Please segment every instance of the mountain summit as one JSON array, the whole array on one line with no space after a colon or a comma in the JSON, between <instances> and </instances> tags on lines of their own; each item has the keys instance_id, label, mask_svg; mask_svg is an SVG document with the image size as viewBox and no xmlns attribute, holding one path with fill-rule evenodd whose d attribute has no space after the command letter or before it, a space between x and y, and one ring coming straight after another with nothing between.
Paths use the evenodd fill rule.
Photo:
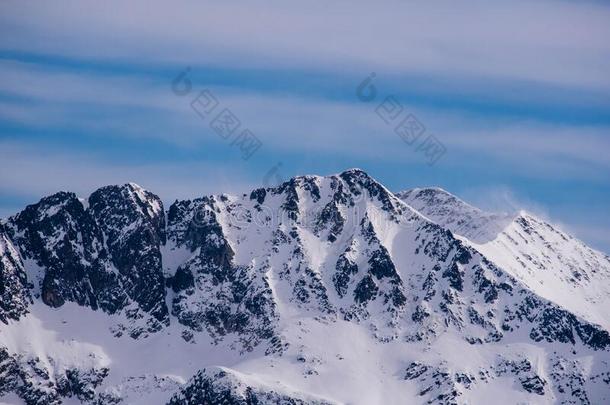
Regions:
<instances>
[{"instance_id":1,"label":"mountain summit","mask_svg":"<svg viewBox=\"0 0 610 405\"><path fill-rule=\"evenodd\" d=\"M362 170L352 169L333 176L298 176L276 187L260 188L241 195L214 195L174 202L166 211L158 196L132 183L100 188L85 200L65 191L49 196L2 222L0 233L0 390L4 400L31 404L70 401L95 404L138 403L207 404L322 404L483 403L493 401L544 403L602 403L610 401L610 320L606 311L610 298L610 259L549 224L526 213L510 216L483 212L441 189L416 189L394 194Z\"/></svg>"},{"instance_id":2,"label":"mountain summit","mask_svg":"<svg viewBox=\"0 0 610 405\"><path fill-rule=\"evenodd\" d=\"M441 189L435 188L409 190L396 195L426 217L468 240L472 246L530 288L542 296L583 317L603 326L606 330L610 330L610 312L605 309L610 307L610 260L608 256L588 247L578 240L543 220L523 211L513 214L500 214L488 213L471 206L458 198Z\"/></svg>"}]
</instances>

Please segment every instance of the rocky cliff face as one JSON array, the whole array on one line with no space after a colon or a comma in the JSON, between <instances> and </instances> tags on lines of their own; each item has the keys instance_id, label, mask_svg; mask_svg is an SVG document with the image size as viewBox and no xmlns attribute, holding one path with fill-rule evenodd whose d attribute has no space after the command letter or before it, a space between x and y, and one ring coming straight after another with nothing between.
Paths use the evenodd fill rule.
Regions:
<instances>
[{"instance_id":1,"label":"rocky cliff face","mask_svg":"<svg viewBox=\"0 0 610 405\"><path fill-rule=\"evenodd\" d=\"M166 293L162 265L162 258L160 248L165 242L165 215L162 202L158 197L134 184L129 184L121 187L115 186L105 187L93 193L89 199L89 212L104 236L105 246L112 265L118 271L124 291L129 298L129 316L139 317L143 314L151 317L147 322L146 330L150 332L157 331L169 324L169 315L165 300Z\"/></svg>"},{"instance_id":2,"label":"rocky cliff face","mask_svg":"<svg viewBox=\"0 0 610 405\"><path fill-rule=\"evenodd\" d=\"M127 318L135 322L128 329L135 337L146 331L157 331L169 323L168 312L165 302L165 282L162 271L160 247L165 241L165 218L162 204L159 198L133 184L120 187L116 186L102 188L91 195L88 201L81 201L72 193L61 192L42 199L39 203L30 206L7 221L6 228L24 260L30 263L29 282L33 283L33 292L47 305L58 308L69 302L114 314L124 309Z\"/></svg>"},{"instance_id":3,"label":"rocky cliff face","mask_svg":"<svg viewBox=\"0 0 610 405\"><path fill-rule=\"evenodd\" d=\"M354 402L351 389L323 383L324 375L359 380L358 352L378 353L362 360L381 384L405 395L437 403L476 402L480 386L503 390L501 378L513 378L518 391L510 398L544 398L543 402L604 399L608 395L610 338L606 325L590 313L610 297L605 289L610 281L605 257L529 215L527 222L482 212L439 189L423 189L395 195L362 171L355 169L330 177L301 176L274 188L259 189L239 196L220 195L175 202L165 212L160 198L134 184L100 188L85 201L66 191L47 197L5 221L0 230L0 318L7 326L0 333L0 345L4 350L0 368L7 388L31 404L46 399L37 386L46 386L54 402L68 396L96 403L136 402L154 394L174 403L305 403ZM64 336L81 335L62 325L83 322L70 317L74 311L93 311L100 332L77 339L81 355L97 361L84 364L77 358L65 359L63 339L50 352L15 339L26 330L46 331L37 319L53 316ZM560 286L569 272L585 291L573 302L550 295L538 282L557 278ZM127 349L137 362L154 364L155 374L131 375L140 371L114 371L104 357L124 356ZM546 271L544 278L526 278L525 274L537 274L545 257L561 268ZM477 354L463 364L454 357L451 346ZM160 370L183 370L182 380L162 374ZM516 356L520 350L538 356L536 362ZM572 384L583 393L567 395L565 387ZM388 401L382 392L369 401ZM158 347L155 361L147 351ZM275 378L290 380L290 384L277 384ZM396 355L384 358L387 346ZM592 287L591 279L606 287ZM49 316L46 308L58 308ZM126 370L141 370L131 364ZM579 370L576 376L569 363Z\"/></svg>"},{"instance_id":4,"label":"rocky cliff face","mask_svg":"<svg viewBox=\"0 0 610 405\"><path fill-rule=\"evenodd\" d=\"M0 321L7 324L9 320L19 320L19 318L27 313L27 307L31 300L30 291L23 263L19 254L9 238L6 230L4 226L0 223Z\"/></svg>"},{"instance_id":5,"label":"rocky cliff face","mask_svg":"<svg viewBox=\"0 0 610 405\"><path fill-rule=\"evenodd\" d=\"M305 393L293 391L280 385L278 391L271 387L262 388L257 384L249 384L243 376L229 370L219 369L204 370L198 372L180 392L173 396L169 402L170 405L222 404L235 405L273 404L294 405L332 405L336 403L320 399Z\"/></svg>"}]
</instances>

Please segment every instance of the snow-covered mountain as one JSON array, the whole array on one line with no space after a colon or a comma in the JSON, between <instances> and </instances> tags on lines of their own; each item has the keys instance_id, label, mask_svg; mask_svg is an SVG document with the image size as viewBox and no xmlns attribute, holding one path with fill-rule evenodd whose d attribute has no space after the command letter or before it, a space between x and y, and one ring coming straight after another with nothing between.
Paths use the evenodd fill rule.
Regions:
<instances>
[{"instance_id":1,"label":"snow-covered mountain","mask_svg":"<svg viewBox=\"0 0 610 405\"><path fill-rule=\"evenodd\" d=\"M607 403L610 399L610 320L607 310L610 297L610 259L526 212L513 216L484 213L440 189L416 189L395 195L361 170L352 169L334 176L299 176L274 188L261 188L240 196L218 195L174 202L166 212L160 198L134 184L100 188L85 200L65 191L47 197L0 224L0 402L37 404L74 403L109 404L318 404Z\"/></svg>"},{"instance_id":2,"label":"snow-covered mountain","mask_svg":"<svg viewBox=\"0 0 610 405\"><path fill-rule=\"evenodd\" d=\"M526 285L530 289L570 311L592 322L601 325L606 331L610 329L610 257L588 247L578 240L544 221L524 211L513 214L496 214L483 212L438 187L426 189L415 189L396 194L397 196L428 218L448 229L455 235L466 241L489 259Z\"/></svg>"}]
</instances>

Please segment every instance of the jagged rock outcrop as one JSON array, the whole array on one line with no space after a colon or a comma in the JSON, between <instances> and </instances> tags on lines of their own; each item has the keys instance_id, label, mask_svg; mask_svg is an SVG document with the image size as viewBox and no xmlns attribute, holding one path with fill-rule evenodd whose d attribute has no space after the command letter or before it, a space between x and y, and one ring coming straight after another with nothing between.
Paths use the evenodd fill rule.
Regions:
<instances>
[{"instance_id":1,"label":"jagged rock outcrop","mask_svg":"<svg viewBox=\"0 0 610 405\"><path fill-rule=\"evenodd\" d=\"M110 186L99 189L89 197L89 211L104 236L111 262L120 274L124 290L128 297L136 303L140 309L154 318L149 324L149 331L158 330L169 323L168 309L165 303L165 281L163 273L160 247L165 243L165 215L162 202L159 197L131 183L123 186Z\"/></svg>"},{"instance_id":2,"label":"jagged rock outcrop","mask_svg":"<svg viewBox=\"0 0 610 405\"><path fill-rule=\"evenodd\" d=\"M24 259L33 261L41 270L30 274L35 294L40 296L44 303L53 307L60 307L67 301L90 307L94 309L101 308L110 313L114 313L123 306L127 298L120 287L119 281L114 271L109 265L102 232L77 196L73 193L61 192L45 198L36 204L31 205L8 221L8 226Z\"/></svg>"},{"instance_id":3,"label":"jagged rock outcrop","mask_svg":"<svg viewBox=\"0 0 610 405\"><path fill-rule=\"evenodd\" d=\"M252 382L243 381L244 377L228 369L205 369L198 372L178 394L171 398L168 405L188 405L211 404L244 405L271 404L294 405L332 405L337 403L315 398L310 395L293 391L285 387L269 387Z\"/></svg>"},{"instance_id":4,"label":"jagged rock outcrop","mask_svg":"<svg viewBox=\"0 0 610 405\"><path fill-rule=\"evenodd\" d=\"M12 243L4 227L0 222L0 322L7 324L9 320L18 320L21 316L26 314L31 300L30 291L23 263L17 250Z\"/></svg>"},{"instance_id":5,"label":"jagged rock outcrop","mask_svg":"<svg viewBox=\"0 0 610 405\"><path fill-rule=\"evenodd\" d=\"M175 247L188 249L192 253L191 257L178 267L170 282L174 292L172 303L172 312L181 324L197 332L205 330L217 340L229 334L235 336L244 350L250 350L263 340L267 340L273 337L274 323L277 316L275 306L267 279L251 265L239 265L234 262L234 252L224 234L223 229L218 220L220 210L219 206L228 203L227 199L216 199L212 197L192 202L188 201L176 202L170 207L168 217L168 237Z\"/></svg>"},{"instance_id":6,"label":"jagged rock outcrop","mask_svg":"<svg viewBox=\"0 0 610 405\"><path fill-rule=\"evenodd\" d=\"M98 397L96 390L108 375L109 369L105 367L97 367L93 366L65 368L52 368L53 363L49 363L49 359L44 359L22 355L9 354L5 348L0 348L0 396L13 391L28 405L37 405L41 404L58 405L63 403L65 398L73 398L84 403L93 403Z\"/></svg>"},{"instance_id":7,"label":"jagged rock outcrop","mask_svg":"<svg viewBox=\"0 0 610 405\"><path fill-rule=\"evenodd\" d=\"M30 261L29 282L33 284L33 292L46 304L52 307L60 307L68 301L112 314L125 309L127 317L135 320L145 318L145 326L140 325L128 328L133 336L139 336L144 332L158 330L169 321L167 308L165 304L165 282L162 271L160 247L164 240L165 225L163 207L159 198L133 184L122 186L114 186L101 189L92 194L88 201L82 201L73 193L61 192L42 199L8 220L6 227L10 236L18 248L23 258Z\"/></svg>"}]
</instances>

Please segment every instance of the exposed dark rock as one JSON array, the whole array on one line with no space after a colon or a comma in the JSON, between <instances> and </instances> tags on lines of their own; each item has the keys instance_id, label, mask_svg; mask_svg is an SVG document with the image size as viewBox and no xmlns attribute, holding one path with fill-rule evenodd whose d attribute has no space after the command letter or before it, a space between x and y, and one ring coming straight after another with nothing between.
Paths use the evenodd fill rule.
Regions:
<instances>
[{"instance_id":1,"label":"exposed dark rock","mask_svg":"<svg viewBox=\"0 0 610 405\"><path fill-rule=\"evenodd\" d=\"M251 192L250 197L251 200L256 200L259 205L263 204L265 200L266 194L267 194L266 189L262 188L260 188Z\"/></svg>"},{"instance_id":2,"label":"exposed dark rock","mask_svg":"<svg viewBox=\"0 0 610 405\"><path fill-rule=\"evenodd\" d=\"M172 215L168 217L168 238L179 246L186 246L198 253L178 268L171 281L175 294L172 303L172 313L177 317L179 322L195 331L206 331L218 341L231 334L241 342L243 350L250 350L262 341L271 339L274 335L276 309L267 280L256 273L251 267L236 266L233 262L234 252L227 240L217 217L215 202L214 198L205 198L194 203L184 202L175 202L170 209Z\"/></svg>"},{"instance_id":3,"label":"exposed dark rock","mask_svg":"<svg viewBox=\"0 0 610 405\"><path fill-rule=\"evenodd\" d=\"M341 297L345 296L347 292L348 286L351 279L358 271L358 266L349 259L346 254L349 251L345 251L339 258L336 264L336 272L333 276L333 281L337 294Z\"/></svg>"},{"instance_id":4,"label":"exposed dark rock","mask_svg":"<svg viewBox=\"0 0 610 405\"><path fill-rule=\"evenodd\" d=\"M543 396L545 393L544 389L546 382L538 376L527 377L520 381L523 388L528 392Z\"/></svg>"},{"instance_id":5,"label":"exposed dark rock","mask_svg":"<svg viewBox=\"0 0 610 405\"><path fill-rule=\"evenodd\" d=\"M27 358L17 355L9 355L6 349L0 347L0 395L10 392L14 392L28 405L36 405L47 404L58 405L63 402L63 398L72 397L87 403L97 398L96 390L107 376L110 371L106 368L80 369L72 368L62 371L56 371L48 369L44 362L37 357L33 358Z\"/></svg>"},{"instance_id":6,"label":"exposed dark rock","mask_svg":"<svg viewBox=\"0 0 610 405\"><path fill-rule=\"evenodd\" d=\"M9 238L7 232L2 224L0 224L0 322L6 323L10 320L17 320L28 312L28 307L31 301L30 288L21 257Z\"/></svg>"},{"instance_id":7,"label":"exposed dark rock","mask_svg":"<svg viewBox=\"0 0 610 405\"><path fill-rule=\"evenodd\" d=\"M169 314L165 301L165 282L162 268L160 246L165 243L165 217L162 203L159 197L132 184L121 186L108 186L94 192L89 199L90 208L93 216L106 238L106 243L113 263L122 276L126 293L132 299L146 312L150 314L163 324L169 324Z\"/></svg>"},{"instance_id":8,"label":"exposed dark rock","mask_svg":"<svg viewBox=\"0 0 610 405\"><path fill-rule=\"evenodd\" d=\"M383 209L387 212L393 214L394 217L402 213L402 209L396 198L386 189L379 183L373 179L366 173L359 169L351 169L340 174L339 176L347 185L351 194L357 198L363 191L367 192L369 196L381 202Z\"/></svg>"},{"instance_id":9,"label":"exposed dark rock","mask_svg":"<svg viewBox=\"0 0 610 405\"><path fill-rule=\"evenodd\" d=\"M325 405L329 402L314 399L305 395L295 394L288 394L271 390L263 390L255 386L251 386L239 380L235 375L223 370L204 370L200 371L169 401L169 405L200 405L204 404L249 405L279 404L286 405Z\"/></svg>"},{"instance_id":10,"label":"exposed dark rock","mask_svg":"<svg viewBox=\"0 0 610 405\"><path fill-rule=\"evenodd\" d=\"M456 262L454 262L443 272L442 276L448 279L450 283L451 287L459 291L463 291L463 276Z\"/></svg>"},{"instance_id":11,"label":"exposed dark rock","mask_svg":"<svg viewBox=\"0 0 610 405\"><path fill-rule=\"evenodd\" d=\"M29 206L20 213L10 219L8 224L15 236L14 240L20 250L22 257L34 260L44 271L40 280L30 280L39 292L44 303L53 307L60 307L68 300L94 309L101 308L110 313L114 313L126 305L127 296L121 287L120 281L108 262L108 254L103 243L104 235L93 218L74 194L61 192L42 199L39 203Z\"/></svg>"},{"instance_id":12,"label":"exposed dark rock","mask_svg":"<svg viewBox=\"0 0 610 405\"><path fill-rule=\"evenodd\" d=\"M411 380L415 379L419 377L423 374L428 371L428 367L426 365L416 362L414 362L409 365L405 371L404 379Z\"/></svg>"},{"instance_id":13,"label":"exposed dark rock","mask_svg":"<svg viewBox=\"0 0 610 405\"><path fill-rule=\"evenodd\" d=\"M373 299L377 294L379 290L373 279L371 275L367 275L359 282L354 291L354 300L358 303L365 303Z\"/></svg>"},{"instance_id":14,"label":"exposed dark rock","mask_svg":"<svg viewBox=\"0 0 610 405\"><path fill-rule=\"evenodd\" d=\"M171 279L170 285L175 293L186 290L194 288L195 284L194 281L194 277L191 271L187 267L180 266L177 270L175 274Z\"/></svg>"},{"instance_id":15,"label":"exposed dark rock","mask_svg":"<svg viewBox=\"0 0 610 405\"><path fill-rule=\"evenodd\" d=\"M330 201L323 209L318 216L315 230L318 235L320 230L328 228L329 230L327 240L331 242L335 242L344 229L345 221L335 201Z\"/></svg>"}]
</instances>

